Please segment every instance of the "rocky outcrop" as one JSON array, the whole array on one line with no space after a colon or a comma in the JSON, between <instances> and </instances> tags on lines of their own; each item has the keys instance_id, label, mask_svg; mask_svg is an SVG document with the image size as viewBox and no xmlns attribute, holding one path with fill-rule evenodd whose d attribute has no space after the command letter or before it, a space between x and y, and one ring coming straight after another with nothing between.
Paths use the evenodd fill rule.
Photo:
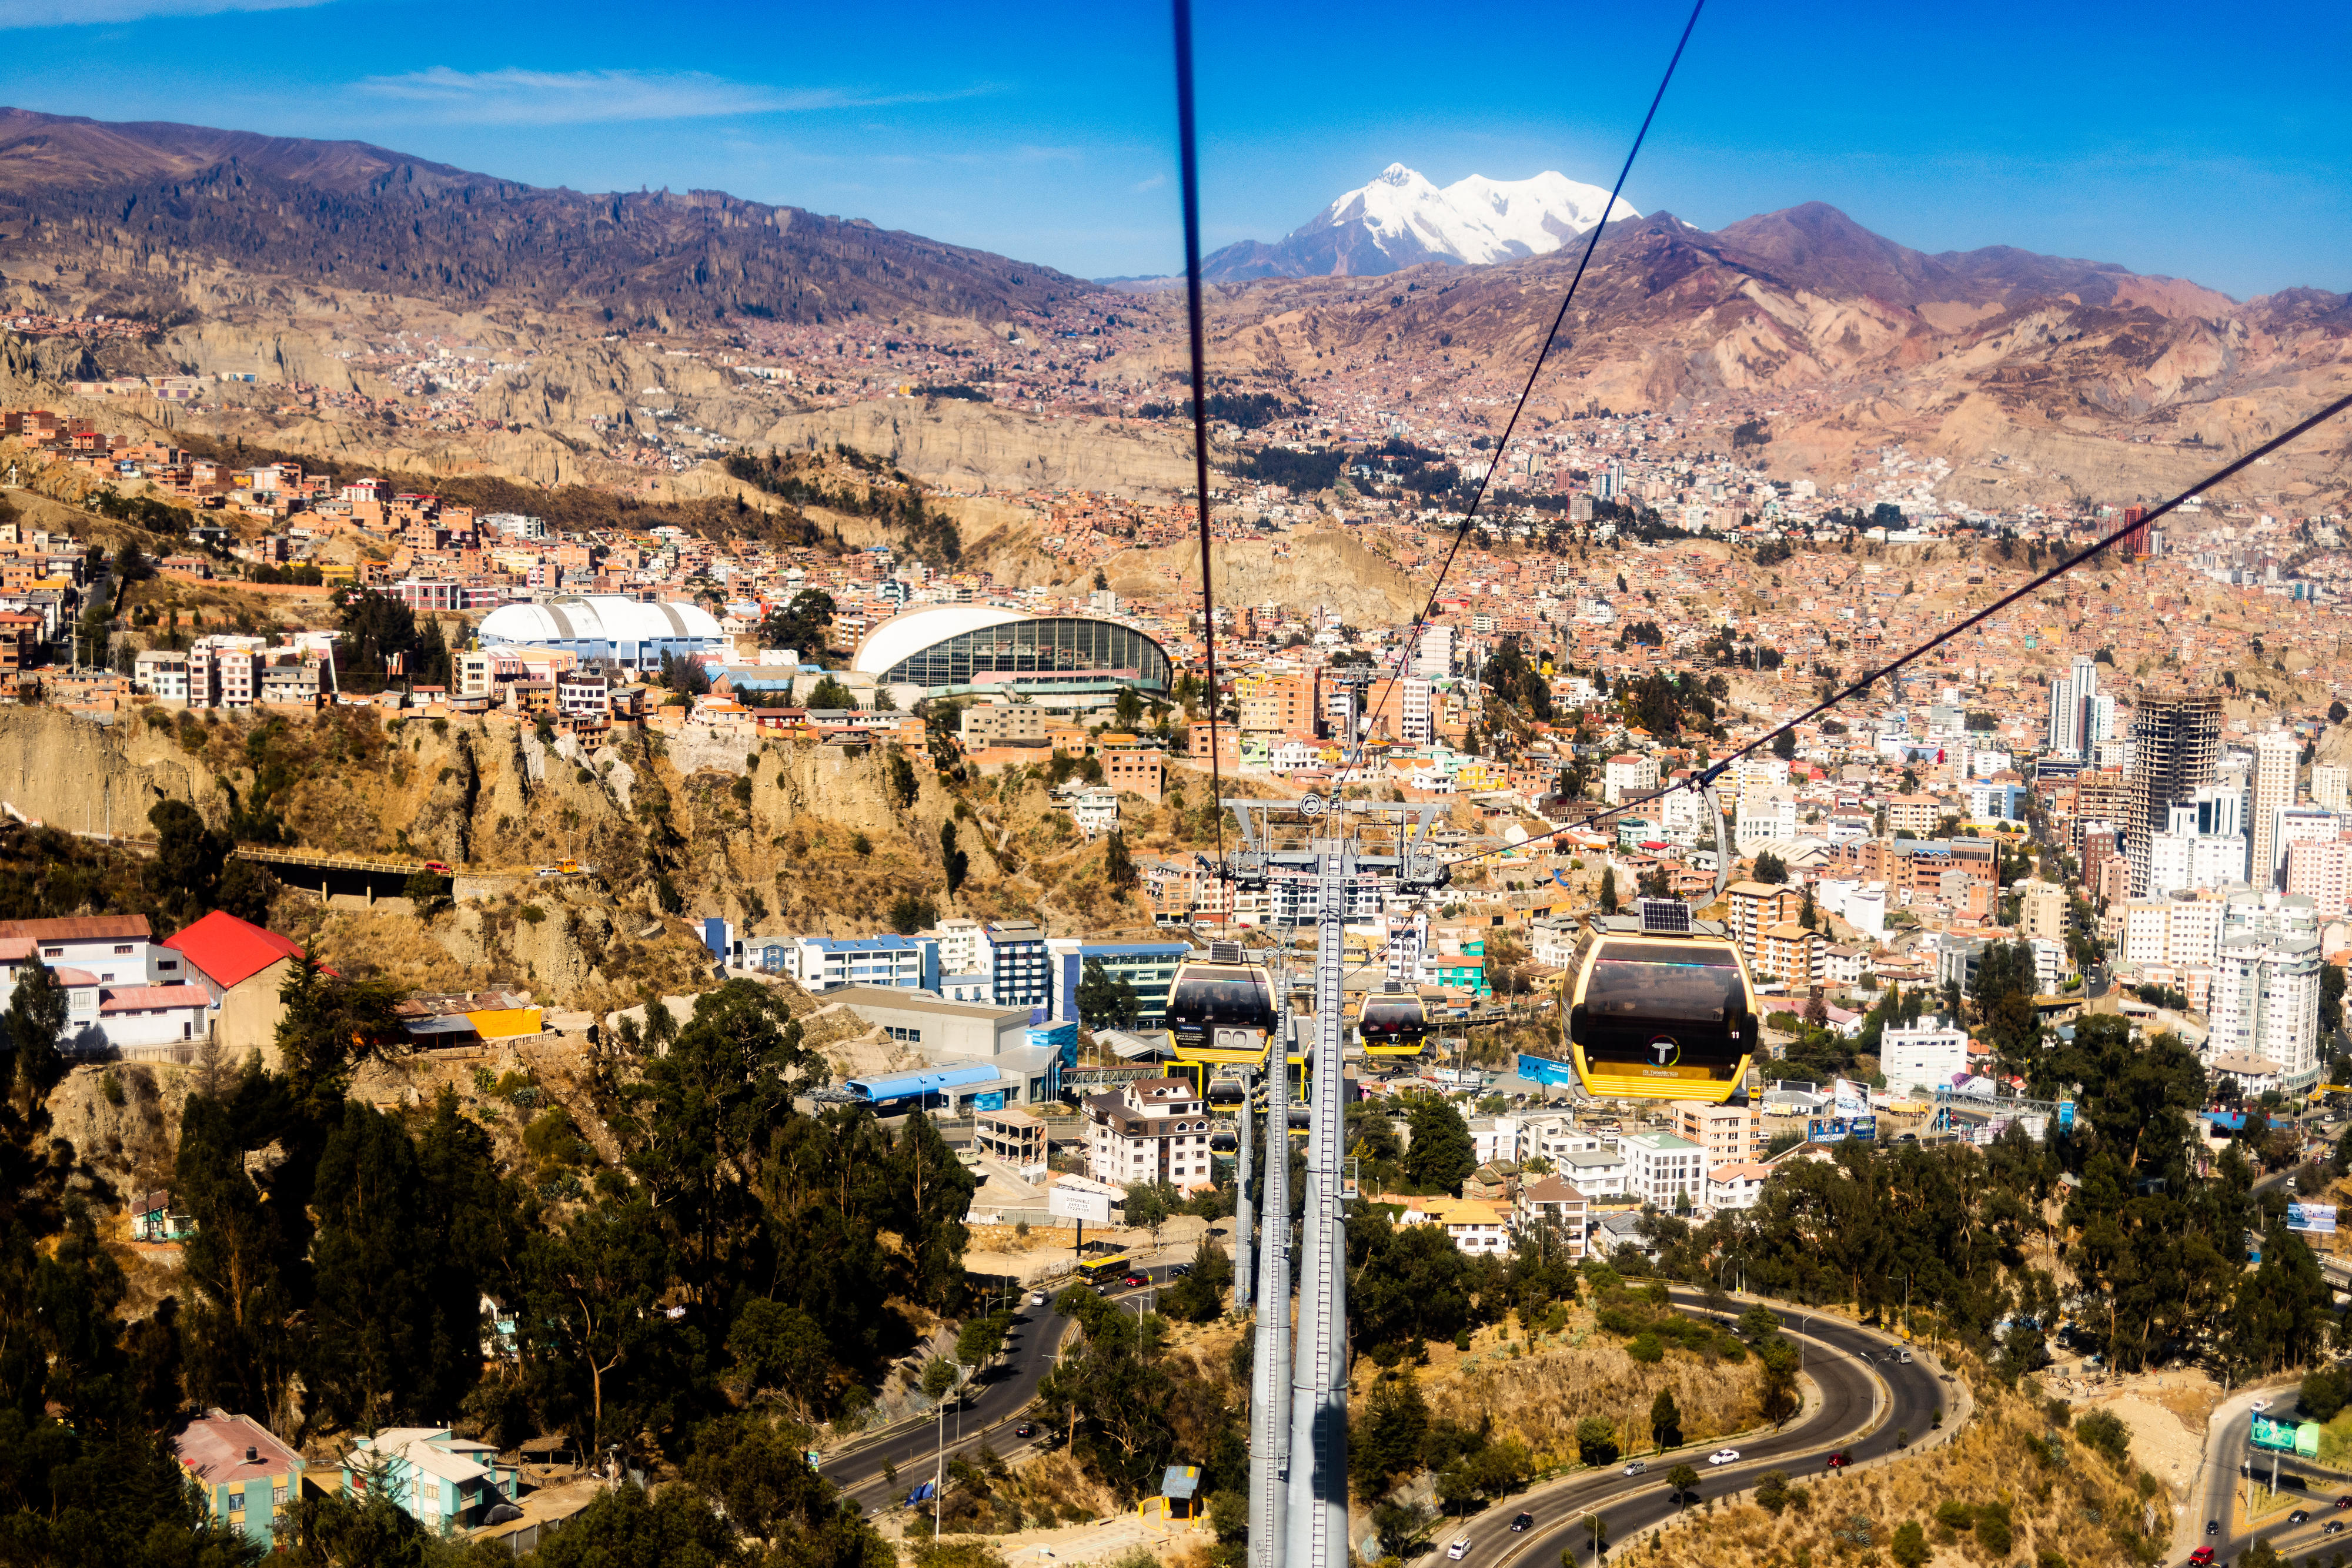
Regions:
<instances>
[{"instance_id":1,"label":"rocky outcrop","mask_svg":"<svg viewBox=\"0 0 2352 1568\"><path fill-rule=\"evenodd\" d=\"M949 399L910 398L865 402L787 415L770 425L761 439L782 451L806 452L838 444L886 458L919 479L961 488L1086 489L1120 495L1170 497L1194 481L1189 441L1160 426L1118 420L1075 417L1045 418L1013 409Z\"/></svg>"}]
</instances>

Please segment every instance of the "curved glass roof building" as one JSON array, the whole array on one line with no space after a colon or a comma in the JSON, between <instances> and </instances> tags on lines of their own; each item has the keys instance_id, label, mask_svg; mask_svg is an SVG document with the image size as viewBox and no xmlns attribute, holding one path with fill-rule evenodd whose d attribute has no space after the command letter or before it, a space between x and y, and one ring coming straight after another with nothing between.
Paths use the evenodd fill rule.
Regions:
<instances>
[{"instance_id":1,"label":"curved glass roof building","mask_svg":"<svg viewBox=\"0 0 2352 1568\"><path fill-rule=\"evenodd\" d=\"M1164 694L1171 686L1172 664L1164 651L1149 634L1119 622L1087 616L1037 617L993 605L931 605L894 617L873 629L859 646L850 667L883 685L912 685L934 694L1032 687L1108 690L1124 686Z\"/></svg>"}]
</instances>

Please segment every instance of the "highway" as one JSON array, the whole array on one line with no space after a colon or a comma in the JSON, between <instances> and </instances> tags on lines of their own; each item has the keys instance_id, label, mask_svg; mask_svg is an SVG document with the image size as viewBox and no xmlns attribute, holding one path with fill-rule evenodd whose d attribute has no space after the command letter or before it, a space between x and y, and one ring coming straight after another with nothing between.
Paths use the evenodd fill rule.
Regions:
<instances>
[{"instance_id":1,"label":"highway","mask_svg":"<svg viewBox=\"0 0 2352 1568\"><path fill-rule=\"evenodd\" d=\"M1474 1543L1465 1560L1476 1568L1501 1568L1507 1561L1549 1568L1571 1544L1580 1562L1587 1556L1587 1538L1578 1521L1597 1508L1608 1521L1612 1542L1622 1541L1676 1511L1664 1478L1674 1464L1686 1460L1702 1472L1697 1499L1748 1490L1769 1469L1784 1469L1792 1479L1822 1483L1829 1454L1842 1449L1859 1461L1894 1451L1898 1427L1916 1441L1929 1434L1937 1408L1948 1407L1949 1393L1926 1359L1901 1364L1895 1341L1841 1320L1765 1302L1805 1351L1804 1369L1822 1393L1821 1404L1801 1422L1777 1433L1734 1440L1741 1461L1717 1469L1705 1465L1705 1448L1653 1458L1647 1474L1628 1478L1616 1464L1503 1500L1465 1521L1446 1521L1433 1538L1437 1550L1466 1534ZM1037 1444L1013 1435L1023 1419L1037 1420L1042 1437L1051 1428L1029 1407L1071 1324L1050 1306L1028 1306L1024 1295L1002 1360L979 1380L960 1416L950 1413L946 1453L969 1455L984 1443L1008 1459ZM934 1473L940 1445L936 1420L902 1426L823 1460L821 1471L871 1513L894 1505ZM1163 1254L1146 1270L1155 1287L1111 1291L1110 1300L1143 1304L1179 1260ZM1702 1293L1677 1288L1674 1300L1686 1311L1703 1311ZM1537 1516L1533 1529L1515 1535L1507 1524L1522 1509ZM895 1480L884 1483L884 1465L894 1468Z\"/></svg>"},{"instance_id":2,"label":"highway","mask_svg":"<svg viewBox=\"0 0 2352 1568\"><path fill-rule=\"evenodd\" d=\"M1622 1464L1583 1474L1497 1503L1462 1524L1449 1522L1433 1537L1441 1564L1449 1544L1466 1536L1471 1543L1462 1561L1471 1568L1548 1568L1565 1560L1591 1561L1591 1541L1580 1521L1591 1512L1602 1516L1612 1551L1678 1511L1664 1477L1675 1463L1687 1462L1701 1473L1694 1501L1748 1490L1768 1471L1780 1469L1793 1479L1834 1490L1841 1483L1824 1463L1831 1453L1844 1450L1857 1462L1895 1451L1898 1428L1916 1441L1930 1432L1935 1410L1948 1404L1948 1389L1924 1358L1902 1364L1894 1340L1834 1318L1765 1303L1805 1348L1805 1369L1822 1392L1821 1406L1801 1422L1777 1433L1728 1441L1742 1458L1720 1469L1706 1464L1706 1448L1651 1458L1647 1473L1628 1478ZM1700 1310L1700 1292L1676 1289L1675 1301L1686 1310ZM1509 1522L1521 1511L1535 1515L1532 1528L1514 1534Z\"/></svg>"},{"instance_id":3,"label":"highway","mask_svg":"<svg viewBox=\"0 0 2352 1568\"><path fill-rule=\"evenodd\" d=\"M2321 1562L2340 1549L2352 1549L2352 1522L2338 1535L2323 1534L2329 1524L2352 1521L2352 1510L2338 1511L2334 1505L2337 1492L2316 1490L2316 1486L2342 1487L2345 1476L2285 1456L2278 1464L2282 1491L2297 1495L2294 1507L2307 1510L2311 1517L2300 1525L2286 1523L2288 1509L2276 1513L2255 1530L2241 1530L2235 1503L2241 1487L2258 1496L2257 1483L2241 1476L2239 1467L2252 1460L2265 1486L2273 1466L2268 1453L2257 1454L2248 1446L2251 1407L2256 1400L2268 1399L2271 1412L2292 1419L2297 1393L2293 1385L2245 1391L2226 1400L2210 1419L2202 1479L2191 1512L2178 1533L2170 1561L2182 1563L2197 1547L2213 1546L2216 1563L2230 1563L2262 1538L2286 1558ZM2206 1534L2207 1521L2219 1523L2217 1534Z\"/></svg>"},{"instance_id":4,"label":"highway","mask_svg":"<svg viewBox=\"0 0 2352 1568\"><path fill-rule=\"evenodd\" d=\"M1051 1287L1046 1306L1028 1305L1031 1291L1022 1295L1003 1356L970 1385L961 1409L947 1416L946 1456L968 1455L985 1444L1007 1460L1034 1446L1036 1440L1015 1437L1014 1429L1024 1419L1037 1419L1029 1409L1072 1324L1049 1303L1060 1287ZM929 1419L898 1427L877 1437L857 1442L820 1463L821 1472L872 1513L903 1500L908 1490L933 1477L940 1448L939 1422ZM1192 1249L1186 1248L1183 1258L1171 1257L1166 1249L1144 1271L1154 1286L1129 1290L1114 1288L1108 1295L1114 1302L1136 1301L1139 1312ZM884 1483L884 1465L894 1467L896 1480ZM1050 1429L1039 1419L1040 1437Z\"/></svg>"}]
</instances>

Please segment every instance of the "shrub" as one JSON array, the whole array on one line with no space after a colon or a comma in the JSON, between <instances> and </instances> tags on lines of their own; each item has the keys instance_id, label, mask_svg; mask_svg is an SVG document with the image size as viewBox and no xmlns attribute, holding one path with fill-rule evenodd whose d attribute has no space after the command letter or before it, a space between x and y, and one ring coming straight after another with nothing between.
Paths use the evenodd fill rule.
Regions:
<instances>
[{"instance_id":1,"label":"shrub","mask_svg":"<svg viewBox=\"0 0 2352 1568\"><path fill-rule=\"evenodd\" d=\"M535 926L542 922L546 917L546 912L541 907L534 904L523 904L518 912L519 917L527 924Z\"/></svg>"},{"instance_id":2,"label":"shrub","mask_svg":"<svg viewBox=\"0 0 2352 1568\"><path fill-rule=\"evenodd\" d=\"M2129 1432L2124 1423L2111 1412L2102 1410L2089 1413L2078 1418L2074 1425L2075 1436L2087 1447L2099 1453L2112 1463L2120 1466L2126 1462L2129 1450Z\"/></svg>"},{"instance_id":3,"label":"shrub","mask_svg":"<svg viewBox=\"0 0 2352 1568\"><path fill-rule=\"evenodd\" d=\"M1777 1518L1788 1507L1790 1500L1789 1477L1785 1471L1775 1469L1765 1473L1755 1489L1754 1500Z\"/></svg>"},{"instance_id":4,"label":"shrub","mask_svg":"<svg viewBox=\"0 0 2352 1568\"><path fill-rule=\"evenodd\" d=\"M1902 1568L1921 1568L1929 1559L1930 1552L1921 1527L1916 1521L1904 1522L1895 1531L1890 1546L1890 1552L1895 1563Z\"/></svg>"},{"instance_id":5,"label":"shrub","mask_svg":"<svg viewBox=\"0 0 2352 1568\"><path fill-rule=\"evenodd\" d=\"M1627 1347L1628 1354L1636 1363L1655 1364L1663 1359L1664 1348L1655 1333L1644 1333L1636 1336Z\"/></svg>"},{"instance_id":6,"label":"shrub","mask_svg":"<svg viewBox=\"0 0 2352 1568\"><path fill-rule=\"evenodd\" d=\"M1936 1508L1935 1520L1937 1524L1956 1533L1967 1533L1975 1526L1975 1511L1969 1505L1956 1500L1946 1500Z\"/></svg>"},{"instance_id":7,"label":"shrub","mask_svg":"<svg viewBox=\"0 0 2352 1568\"><path fill-rule=\"evenodd\" d=\"M1977 1520L1976 1533L1978 1542L1992 1561L2000 1562L2008 1556L2014 1544L2011 1521L2005 1505L1988 1504Z\"/></svg>"}]
</instances>

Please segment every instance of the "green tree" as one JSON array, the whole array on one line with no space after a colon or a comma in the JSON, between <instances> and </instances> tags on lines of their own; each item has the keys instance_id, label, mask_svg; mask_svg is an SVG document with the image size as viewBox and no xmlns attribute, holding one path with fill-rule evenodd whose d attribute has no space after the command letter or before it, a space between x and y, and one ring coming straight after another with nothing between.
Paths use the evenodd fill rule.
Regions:
<instances>
[{"instance_id":1,"label":"green tree","mask_svg":"<svg viewBox=\"0 0 2352 1568\"><path fill-rule=\"evenodd\" d=\"M832 1349L817 1322L799 1307L756 1297L745 1304L729 1333L727 1345L744 1391L756 1397L773 1395L786 1401L799 1420L812 1425L829 1404L829 1390L837 1367Z\"/></svg>"},{"instance_id":2,"label":"green tree","mask_svg":"<svg viewBox=\"0 0 2352 1568\"><path fill-rule=\"evenodd\" d=\"M1685 1495L1694 1490L1699 1483L1699 1477L1695 1468L1686 1462L1675 1464L1667 1473L1666 1481L1678 1505L1685 1501Z\"/></svg>"},{"instance_id":3,"label":"green tree","mask_svg":"<svg viewBox=\"0 0 2352 1568\"><path fill-rule=\"evenodd\" d=\"M1654 1444L1661 1449L1675 1447L1682 1441L1682 1418L1670 1388L1662 1386L1654 1400L1650 1414L1650 1425Z\"/></svg>"},{"instance_id":4,"label":"green tree","mask_svg":"<svg viewBox=\"0 0 2352 1568\"><path fill-rule=\"evenodd\" d=\"M622 1563L660 1564L667 1568L730 1568L747 1560L731 1523L718 1517L702 1494L691 1486L665 1487L656 1496L637 1486L622 1486L602 1492L532 1552L535 1568L610 1568Z\"/></svg>"},{"instance_id":5,"label":"green tree","mask_svg":"<svg viewBox=\"0 0 2352 1568\"><path fill-rule=\"evenodd\" d=\"M803 706L812 711L847 711L858 707L854 693L845 685L830 674L818 679L806 695Z\"/></svg>"},{"instance_id":6,"label":"green tree","mask_svg":"<svg viewBox=\"0 0 2352 1568\"><path fill-rule=\"evenodd\" d=\"M1138 883L1139 876L1135 862L1122 832L1114 830L1107 837L1104 867L1105 884L1114 893L1122 895L1131 893Z\"/></svg>"},{"instance_id":7,"label":"green tree","mask_svg":"<svg viewBox=\"0 0 2352 1568\"><path fill-rule=\"evenodd\" d=\"M888 1155L888 1175L892 1194L892 1225L908 1250L914 1298L935 1310L945 1307L961 1284L963 1256L970 1236L963 1220L978 1179L956 1156L927 1116L908 1116Z\"/></svg>"},{"instance_id":8,"label":"green tree","mask_svg":"<svg viewBox=\"0 0 2352 1568\"><path fill-rule=\"evenodd\" d=\"M1451 1102L1433 1094L1415 1098L1407 1113L1410 1139L1403 1157L1406 1179L1423 1191L1448 1191L1458 1197L1463 1182L1476 1170L1475 1148L1465 1122Z\"/></svg>"},{"instance_id":9,"label":"green tree","mask_svg":"<svg viewBox=\"0 0 2352 1568\"><path fill-rule=\"evenodd\" d=\"M965 882L968 870L968 855L958 847L956 828L953 821L942 821L940 830L940 840L943 874L947 893L951 898Z\"/></svg>"},{"instance_id":10,"label":"green tree","mask_svg":"<svg viewBox=\"0 0 2352 1568\"><path fill-rule=\"evenodd\" d=\"M1081 1021L1091 1030L1134 1028L1140 1002L1131 983L1123 977L1113 979L1100 957L1088 957L1084 964L1076 1000Z\"/></svg>"},{"instance_id":11,"label":"green tree","mask_svg":"<svg viewBox=\"0 0 2352 1568\"><path fill-rule=\"evenodd\" d=\"M1598 896L1598 904L1603 915L1614 915L1619 909L1619 898L1613 865L1604 868Z\"/></svg>"},{"instance_id":12,"label":"green tree","mask_svg":"<svg viewBox=\"0 0 2352 1568\"><path fill-rule=\"evenodd\" d=\"M758 634L760 647L793 650L806 662L816 662L824 652L829 632L838 609L829 595L818 590L803 589L785 606L771 610L759 624Z\"/></svg>"},{"instance_id":13,"label":"green tree","mask_svg":"<svg viewBox=\"0 0 2352 1568\"><path fill-rule=\"evenodd\" d=\"M1896 1528L1891 1540L1890 1553L1898 1568L1923 1568L1932 1554L1922 1528L1916 1521L1906 1521Z\"/></svg>"},{"instance_id":14,"label":"green tree","mask_svg":"<svg viewBox=\"0 0 2352 1568\"><path fill-rule=\"evenodd\" d=\"M321 1407L345 1427L362 1429L427 1420L458 1408L479 1378L482 1362L479 1302L486 1264L494 1264L513 1235L502 1227L500 1193L488 1138L457 1114L454 1098L445 1098L438 1109L445 1146L429 1169L404 1127L358 1101L343 1102L341 1120L326 1136L313 1187L318 1227L310 1255L313 1294L304 1383Z\"/></svg>"},{"instance_id":15,"label":"green tree","mask_svg":"<svg viewBox=\"0 0 2352 1568\"><path fill-rule=\"evenodd\" d=\"M2332 1365L2316 1368L2305 1374L2300 1385L2299 1400L2303 1415L2310 1420L2325 1423L2334 1418L2352 1398L2352 1380L2343 1368Z\"/></svg>"},{"instance_id":16,"label":"green tree","mask_svg":"<svg viewBox=\"0 0 2352 1568\"><path fill-rule=\"evenodd\" d=\"M1604 1417L1594 1416L1580 1419L1574 1430L1580 1461L1588 1466L1604 1466L1614 1461L1619 1454L1616 1427Z\"/></svg>"},{"instance_id":17,"label":"green tree","mask_svg":"<svg viewBox=\"0 0 2352 1568\"><path fill-rule=\"evenodd\" d=\"M1784 862L1775 853L1768 851L1759 852L1755 858L1751 876L1753 881L1770 885L1784 884L1788 879L1788 873Z\"/></svg>"},{"instance_id":18,"label":"green tree","mask_svg":"<svg viewBox=\"0 0 2352 1568\"><path fill-rule=\"evenodd\" d=\"M362 1060L405 1055L411 1040L395 1009L397 990L385 982L358 980L328 973L314 958L305 956L290 969L278 992L283 1009L275 1036L286 1076L310 1113L320 1116L344 1094L352 1071Z\"/></svg>"},{"instance_id":19,"label":"green tree","mask_svg":"<svg viewBox=\"0 0 2352 1568\"><path fill-rule=\"evenodd\" d=\"M523 1245L519 1270L523 1288L520 1316L536 1329L520 1339L526 1358L534 1364L544 1402L558 1408L585 1406L592 1451L603 1452L608 1432L616 1439L639 1429L646 1403L632 1376L641 1364L657 1359L666 1320L658 1304L672 1278L660 1225L640 1189L583 1210L559 1226L534 1229Z\"/></svg>"},{"instance_id":20,"label":"green tree","mask_svg":"<svg viewBox=\"0 0 2352 1568\"><path fill-rule=\"evenodd\" d=\"M60 1048L69 1021L69 998L47 965L37 962L21 966L5 1019L9 1051L6 1061L0 1065L8 1071L18 1114L35 1119L66 1069Z\"/></svg>"},{"instance_id":21,"label":"green tree","mask_svg":"<svg viewBox=\"0 0 2352 1568\"><path fill-rule=\"evenodd\" d=\"M1160 1295L1160 1309L1181 1322L1204 1323L1215 1320L1224 1311L1223 1293L1234 1279L1234 1262L1228 1252L1212 1244L1204 1232L1192 1260L1189 1273L1175 1281Z\"/></svg>"},{"instance_id":22,"label":"green tree","mask_svg":"<svg viewBox=\"0 0 2352 1568\"><path fill-rule=\"evenodd\" d=\"M1382 1496L1398 1479L1418 1470L1430 1426L1430 1414L1413 1375L1409 1371L1382 1375L1374 1385L1357 1430L1351 1433L1349 1452L1350 1477L1358 1497L1370 1500Z\"/></svg>"}]
</instances>

